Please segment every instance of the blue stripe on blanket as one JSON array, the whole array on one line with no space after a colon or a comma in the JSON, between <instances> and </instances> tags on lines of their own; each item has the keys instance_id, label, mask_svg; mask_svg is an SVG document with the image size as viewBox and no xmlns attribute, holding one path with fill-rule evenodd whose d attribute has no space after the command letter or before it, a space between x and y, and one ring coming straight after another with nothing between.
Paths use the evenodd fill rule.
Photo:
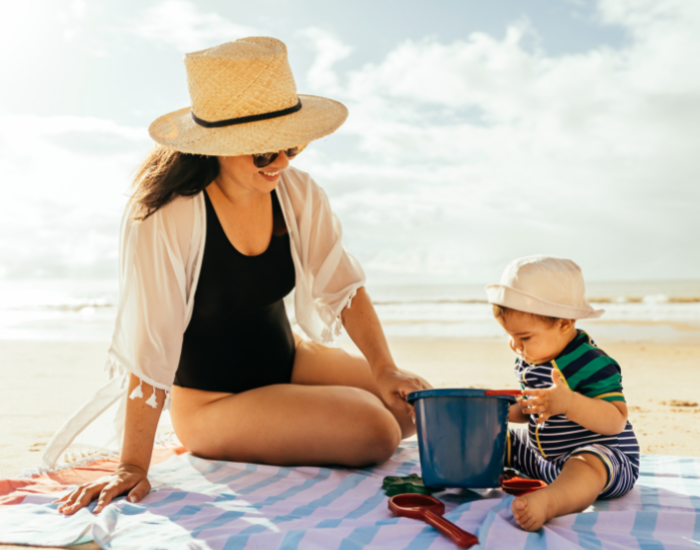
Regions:
<instances>
[{"instance_id":1,"label":"blue stripe on blanket","mask_svg":"<svg viewBox=\"0 0 700 550\"><path fill-rule=\"evenodd\" d=\"M71 517L62 517L50 503L55 495L30 495L22 504L0 508L0 542L6 543L62 546L93 539L103 548L122 550L149 547L166 549L210 547L231 550L253 547L288 550L323 548L343 550L368 550L386 548L413 550L453 549L452 543L426 524L406 518L394 518L388 511L381 484L385 475L404 475L420 471L416 446L414 442L401 448L391 460L372 469L310 468L283 468L272 466L207 461L188 455L176 456L152 468L150 476L154 489L141 503L131 504L121 497L96 517L87 509ZM637 547L644 550L696 548L700 539L700 458L644 456L641 463L641 476L635 489L623 498L594 503L590 513L575 514L553 520L537 533L522 532L514 523L510 507L512 499L496 491L452 491L436 494L446 505L447 517L466 530L477 534L483 547L502 547L515 550L574 549L597 550L608 547Z\"/></svg>"},{"instance_id":2,"label":"blue stripe on blanket","mask_svg":"<svg viewBox=\"0 0 700 550\"><path fill-rule=\"evenodd\" d=\"M384 501L386 497L380 485L375 494L367 499L355 509L351 511L342 518L322 521L315 527L320 528L333 528L338 526L346 519L356 519L361 517L375 509L378 505ZM414 462L405 462L397 468L395 475L400 476L408 475L415 464Z\"/></svg>"},{"instance_id":3,"label":"blue stripe on blanket","mask_svg":"<svg viewBox=\"0 0 700 550\"><path fill-rule=\"evenodd\" d=\"M593 528L598 520L598 513L578 514L572 528L577 533L579 545L585 550L595 550L602 549L603 547L602 543L593 530Z\"/></svg>"},{"instance_id":4,"label":"blue stripe on blanket","mask_svg":"<svg viewBox=\"0 0 700 550\"><path fill-rule=\"evenodd\" d=\"M664 546L654 539L653 535L656 527L658 513L655 511L660 509L660 505L659 492L657 488L657 480L655 476L655 461L649 461L647 456L646 467L643 475L640 471L640 477L644 476L640 484L644 483L641 488L643 501L647 510L655 510L653 511L640 511L636 513L633 527L631 533L637 540L641 550L663 550Z\"/></svg>"}]
</instances>

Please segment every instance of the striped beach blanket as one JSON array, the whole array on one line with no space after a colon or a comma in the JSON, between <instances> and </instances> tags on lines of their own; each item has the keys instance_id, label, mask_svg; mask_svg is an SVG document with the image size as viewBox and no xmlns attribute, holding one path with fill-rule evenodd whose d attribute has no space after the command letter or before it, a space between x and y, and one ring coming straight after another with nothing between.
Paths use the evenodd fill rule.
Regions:
<instances>
[{"instance_id":1,"label":"striped beach blanket","mask_svg":"<svg viewBox=\"0 0 700 550\"><path fill-rule=\"evenodd\" d=\"M141 503L131 504L121 497L96 517L88 508L71 517L63 517L50 502L57 496L23 488L22 502L0 506L0 543L61 546L93 540L104 549L285 549L322 549L326 550L399 549L412 550L454 548L451 542L423 522L391 516L381 485L384 476L421 473L416 443L405 443L387 463L372 468L352 469L325 467L282 467L203 460L187 454L176 454L151 468L152 491ZM554 519L537 533L525 533L516 526L509 508L512 498L498 491L449 491L435 494L445 504L448 518L480 539L480 548L528 549L663 549L696 548L700 546L700 458L642 456L640 480L634 490L621 499L597 502L587 512Z\"/></svg>"}]
</instances>

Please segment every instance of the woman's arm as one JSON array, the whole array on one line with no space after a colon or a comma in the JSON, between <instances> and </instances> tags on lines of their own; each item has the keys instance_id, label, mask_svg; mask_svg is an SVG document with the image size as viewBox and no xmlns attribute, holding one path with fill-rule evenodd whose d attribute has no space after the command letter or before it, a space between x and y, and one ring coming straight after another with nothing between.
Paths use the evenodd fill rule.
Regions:
<instances>
[{"instance_id":1,"label":"woman's arm","mask_svg":"<svg viewBox=\"0 0 700 550\"><path fill-rule=\"evenodd\" d=\"M143 398L127 399L124 437L119 464L114 474L101 478L95 482L84 484L59 500L61 504L57 510L67 515L72 515L98 497L98 502L93 512L98 513L116 497L128 492L129 502L139 502L150 490L147 474L151 458L156 430L165 399L165 391L155 389L157 405L154 409L145 402L154 388L143 382ZM141 382L137 376L130 375L128 396Z\"/></svg>"},{"instance_id":2,"label":"woman's arm","mask_svg":"<svg viewBox=\"0 0 700 550\"><path fill-rule=\"evenodd\" d=\"M386 403L398 410L404 410L409 414L413 414L412 407L405 402L407 397L410 392L431 388L429 384L415 375L403 372L398 369L391 355L388 344L379 320L370 298L364 287L360 287L352 301L351 306L344 309L341 315L342 321L348 334L367 360L378 384L380 392Z\"/></svg>"}]
</instances>

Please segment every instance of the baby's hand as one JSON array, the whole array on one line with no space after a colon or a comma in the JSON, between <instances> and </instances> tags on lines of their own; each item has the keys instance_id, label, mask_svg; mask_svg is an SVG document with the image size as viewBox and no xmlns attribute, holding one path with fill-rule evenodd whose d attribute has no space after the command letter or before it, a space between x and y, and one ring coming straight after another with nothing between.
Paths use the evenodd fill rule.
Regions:
<instances>
[{"instance_id":1,"label":"baby's hand","mask_svg":"<svg viewBox=\"0 0 700 550\"><path fill-rule=\"evenodd\" d=\"M535 421L539 424L543 423L552 416L561 414L566 415L571 405L573 399L574 393L562 379L558 371L553 368L552 375L552 381L553 385L550 389L532 390L523 390L523 394L529 398L520 402L523 414L535 414L539 416Z\"/></svg>"}]
</instances>

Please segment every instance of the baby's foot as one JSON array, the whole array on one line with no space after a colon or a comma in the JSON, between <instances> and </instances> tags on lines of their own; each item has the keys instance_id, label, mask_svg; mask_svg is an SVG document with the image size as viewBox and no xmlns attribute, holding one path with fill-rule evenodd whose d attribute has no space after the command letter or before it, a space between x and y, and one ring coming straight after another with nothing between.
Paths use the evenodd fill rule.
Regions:
<instances>
[{"instance_id":1,"label":"baby's foot","mask_svg":"<svg viewBox=\"0 0 700 550\"><path fill-rule=\"evenodd\" d=\"M511 505L511 509L514 515L514 519L521 528L527 531L535 531L540 529L544 523L555 516L553 509L553 504L550 498L549 491L545 488L519 497L514 500Z\"/></svg>"}]
</instances>

